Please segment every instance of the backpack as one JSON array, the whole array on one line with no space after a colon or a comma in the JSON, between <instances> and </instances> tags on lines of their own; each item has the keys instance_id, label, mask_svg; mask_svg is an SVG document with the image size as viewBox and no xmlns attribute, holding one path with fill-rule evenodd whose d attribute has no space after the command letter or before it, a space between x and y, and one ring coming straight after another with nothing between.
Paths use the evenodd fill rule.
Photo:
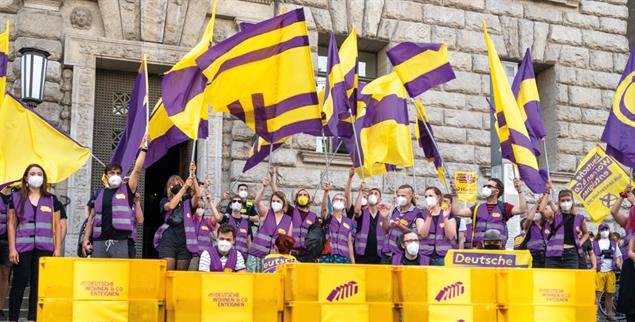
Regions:
<instances>
[{"instance_id":1,"label":"backpack","mask_svg":"<svg viewBox=\"0 0 635 322\"><path fill-rule=\"evenodd\" d=\"M308 230L307 235L305 238L304 245L306 252L306 256L314 260L318 259L327 245L328 225L329 227L331 215L325 222L317 222L311 225Z\"/></svg>"}]
</instances>

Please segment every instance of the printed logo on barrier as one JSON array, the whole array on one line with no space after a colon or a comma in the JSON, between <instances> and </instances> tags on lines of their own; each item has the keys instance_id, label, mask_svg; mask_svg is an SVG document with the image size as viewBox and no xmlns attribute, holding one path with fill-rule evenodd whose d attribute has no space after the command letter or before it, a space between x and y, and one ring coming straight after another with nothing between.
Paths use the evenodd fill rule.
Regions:
<instances>
[{"instance_id":1,"label":"printed logo on barrier","mask_svg":"<svg viewBox=\"0 0 635 322\"><path fill-rule=\"evenodd\" d=\"M327 300L330 302L342 300L353 296L358 293L359 289L358 283L354 281L349 282L341 285L332 290L327 297Z\"/></svg>"},{"instance_id":2,"label":"printed logo on barrier","mask_svg":"<svg viewBox=\"0 0 635 322\"><path fill-rule=\"evenodd\" d=\"M452 299L464 294L465 290L463 282L458 281L458 282L452 284L447 286L440 290L435 299L438 303L439 302Z\"/></svg>"}]
</instances>

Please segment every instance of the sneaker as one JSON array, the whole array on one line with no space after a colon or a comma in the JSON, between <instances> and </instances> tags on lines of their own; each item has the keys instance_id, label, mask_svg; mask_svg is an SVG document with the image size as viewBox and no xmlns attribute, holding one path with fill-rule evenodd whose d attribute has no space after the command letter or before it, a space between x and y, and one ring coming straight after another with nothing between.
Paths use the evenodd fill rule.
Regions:
<instances>
[{"instance_id":1,"label":"sneaker","mask_svg":"<svg viewBox=\"0 0 635 322\"><path fill-rule=\"evenodd\" d=\"M617 321L614 316L615 315L608 315L607 318L608 321Z\"/></svg>"}]
</instances>

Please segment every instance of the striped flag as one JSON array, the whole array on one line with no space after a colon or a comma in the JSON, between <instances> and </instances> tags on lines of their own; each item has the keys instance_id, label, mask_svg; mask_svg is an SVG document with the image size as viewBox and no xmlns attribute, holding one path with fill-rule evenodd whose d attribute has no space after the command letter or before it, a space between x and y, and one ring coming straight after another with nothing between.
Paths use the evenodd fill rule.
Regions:
<instances>
[{"instance_id":1,"label":"striped flag","mask_svg":"<svg viewBox=\"0 0 635 322\"><path fill-rule=\"evenodd\" d=\"M489 36L485 22L483 21L484 36L487 44L491 79L494 99L493 104L496 112L495 117L498 123L497 129L503 157L508 159L517 166L521 177L529 188L534 193L541 193L545 191L546 177L539 170L536 157L533 152L533 146L514 95L512 91L494 45Z\"/></svg>"},{"instance_id":2,"label":"striped flag","mask_svg":"<svg viewBox=\"0 0 635 322\"><path fill-rule=\"evenodd\" d=\"M447 44L403 42L389 49L387 52L388 57L394 67L395 71L403 83L409 95L413 98L433 87L447 82L456 78L448 58Z\"/></svg>"},{"instance_id":3,"label":"striped flag","mask_svg":"<svg viewBox=\"0 0 635 322\"><path fill-rule=\"evenodd\" d=\"M437 171L441 183L445 186L446 182L445 172L442 160L435 141L433 130L423 106L419 100L415 100L415 104L418 111L417 116L417 121L415 131L416 138L420 146L423 150L425 158L429 161L433 163Z\"/></svg>"},{"instance_id":4,"label":"striped flag","mask_svg":"<svg viewBox=\"0 0 635 322\"><path fill-rule=\"evenodd\" d=\"M331 33L328 50L327 65L327 74L324 92L324 97L322 107L322 122L326 136L330 136L339 137L338 126L341 116L349 110L347 93L346 91L347 87L341 67L335 35Z\"/></svg>"},{"instance_id":5,"label":"striped flag","mask_svg":"<svg viewBox=\"0 0 635 322\"><path fill-rule=\"evenodd\" d=\"M9 51L9 44L10 40L9 38L10 28L10 24L7 20L5 32L0 34L0 102L4 102L4 97L6 90L6 80L8 63Z\"/></svg>"},{"instance_id":6,"label":"striped flag","mask_svg":"<svg viewBox=\"0 0 635 322\"><path fill-rule=\"evenodd\" d=\"M281 147L288 138L284 138L281 140L273 144L271 148L271 144L257 135L252 147L249 151L249 157L245 164L243 170L243 174L249 170L254 167L259 163L269 156L270 156L270 152L274 151Z\"/></svg>"},{"instance_id":7,"label":"striped flag","mask_svg":"<svg viewBox=\"0 0 635 322\"><path fill-rule=\"evenodd\" d=\"M148 134L150 138L150 142L148 144L148 150L145 161L144 168L148 168L157 161L167 154L170 148L191 139L177 127L174 124L170 119L161 98L156 104L148 123ZM203 126L202 122L199 126Z\"/></svg>"},{"instance_id":8,"label":"striped flag","mask_svg":"<svg viewBox=\"0 0 635 322\"><path fill-rule=\"evenodd\" d=\"M303 9L300 8L253 25L225 40L211 47L195 61L208 80L207 89L211 91L211 100L215 111L231 113L268 142L276 142L287 136L298 133L320 133L322 126L310 53L307 28Z\"/></svg>"}]
</instances>

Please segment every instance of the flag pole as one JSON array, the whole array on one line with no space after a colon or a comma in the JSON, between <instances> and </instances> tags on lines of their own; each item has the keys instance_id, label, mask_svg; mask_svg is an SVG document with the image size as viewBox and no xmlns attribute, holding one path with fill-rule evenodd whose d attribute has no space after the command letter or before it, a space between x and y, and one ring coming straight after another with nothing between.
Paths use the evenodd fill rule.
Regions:
<instances>
[{"instance_id":1,"label":"flag pole","mask_svg":"<svg viewBox=\"0 0 635 322\"><path fill-rule=\"evenodd\" d=\"M544 151L545 159L546 170L547 170L548 179L551 179L550 174L549 158L548 157L547 147L545 138L542 138L543 147Z\"/></svg>"},{"instance_id":2,"label":"flag pole","mask_svg":"<svg viewBox=\"0 0 635 322\"><path fill-rule=\"evenodd\" d=\"M98 158L90 151L89 152L90 154L92 158L93 158L100 164L104 167L106 167L106 164L103 162Z\"/></svg>"},{"instance_id":3,"label":"flag pole","mask_svg":"<svg viewBox=\"0 0 635 322\"><path fill-rule=\"evenodd\" d=\"M354 118L352 125L353 132L355 141L355 145L357 153L357 156L359 164L362 181L365 181L364 166L363 162L361 158L361 151L359 145L361 142L359 139L356 127L356 118ZM353 161L353 165L354 167L354 163Z\"/></svg>"},{"instance_id":4,"label":"flag pole","mask_svg":"<svg viewBox=\"0 0 635 322\"><path fill-rule=\"evenodd\" d=\"M335 156L337 151L341 146L343 142L344 141L340 140L334 152L332 153L330 158L326 161L327 165L330 165L332 162ZM315 198L315 196L317 193L317 192L324 181L324 178L325 172L322 172L320 176L320 181L313 195L313 198Z\"/></svg>"},{"instance_id":5,"label":"flag pole","mask_svg":"<svg viewBox=\"0 0 635 322\"><path fill-rule=\"evenodd\" d=\"M147 58L146 54L143 54L143 60L144 76L146 92L146 97L144 98L148 100L144 102L144 104L146 108L146 126L145 131L146 135L148 133L149 125L149 119L150 115L149 104L150 98L149 93L150 91L149 86L148 75L147 62Z\"/></svg>"},{"instance_id":6,"label":"flag pole","mask_svg":"<svg viewBox=\"0 0 635 322\"><path fill-rule=\"evenodd\" d=\"M329 179L328 173L329 171L329 164L327 146L327 142L326 137L324 132L324 128L323 127L321 131L322 135L322 148L324 153L325 163L325 175L327 182Z\"/></svg>"},{"instance_id":7,"label":"flag pole","mask_svg":"<svg viewBox=\"0 0 635 322\"><path fill-rule=\"evenodd\" d=\"M273 147L274 143L270 142L269 147L270 152L268 158L268 173L270 173L272 165L272 159ZM270 179L272 179L271 177Z\"/></svg>"}]
</instances>

